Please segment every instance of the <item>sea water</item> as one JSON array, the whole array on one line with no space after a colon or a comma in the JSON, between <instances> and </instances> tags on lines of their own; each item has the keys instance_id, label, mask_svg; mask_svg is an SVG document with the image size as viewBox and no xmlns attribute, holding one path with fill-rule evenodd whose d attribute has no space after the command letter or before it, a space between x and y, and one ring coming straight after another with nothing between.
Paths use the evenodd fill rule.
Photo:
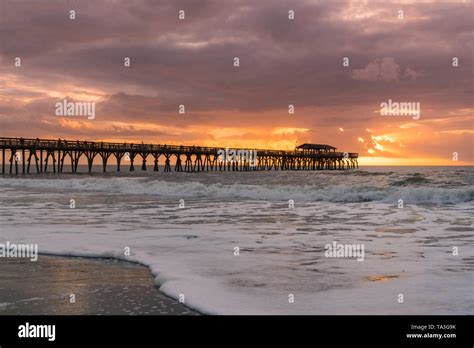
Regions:
<instances>
[{"instance_id":1,"label":"sea water","mask_svg":"<svg viewBox=\"0 0 474 348\"><path fill-rule=\"evenodd\" d=\"M275 171L184 173L142 172L22 175L0 177L0 242L38 244L39 254L77 255L115 258L139 262L149 266L161 291L204 313L225 314L474 314L474 230L473 226L474 172L473 167L365 167L349 171ZM327 245L357 245L364 251L362 260L345 256L327 257Z\"/></svg>"}]
</instances>

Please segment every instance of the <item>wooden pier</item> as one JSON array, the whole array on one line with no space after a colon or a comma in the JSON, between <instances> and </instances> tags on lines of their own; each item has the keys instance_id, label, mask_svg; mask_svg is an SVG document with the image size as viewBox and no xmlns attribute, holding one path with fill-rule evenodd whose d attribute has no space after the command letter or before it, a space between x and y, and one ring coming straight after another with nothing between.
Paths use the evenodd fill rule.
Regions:
<instances>
[{"instance_id":1,"label":"wooden pier","mask_svg":"<svg viewBox=\"0 0 474 348\"><path fill-rule=\"evenodd\" d=\"M23 138L0 138L0 146L2 151L1 166L1 174L38 173L43 173L47 172L60 173L66 172L77 173L80 160L83 156L87 163L88 173L92 172L94 161L98 156L104 173L107 169L109 158L115 157L115 170L120 171L122 166L127 166L129 171L135 171L137 163L141 170L147 170L147 160L151 159L154 171L159 171L159 158L164 164L163 171L168 172L174 171L180 172L225 171L280 170L338 170L358 168L358 153L336 152L336 148L329 145L313 144L303 144L292 151L280 150L266 150L252 149L256 155L251 162L247 157L239 156L234 161L222 160L222 155L223 148L209 147L121 143L82 141L78 140L74 141L61 139L56 140ZM65 159L69 162L69 170L64 170ZM241 154L250 149L234 149Z\"/></svg>"}]
</instances>

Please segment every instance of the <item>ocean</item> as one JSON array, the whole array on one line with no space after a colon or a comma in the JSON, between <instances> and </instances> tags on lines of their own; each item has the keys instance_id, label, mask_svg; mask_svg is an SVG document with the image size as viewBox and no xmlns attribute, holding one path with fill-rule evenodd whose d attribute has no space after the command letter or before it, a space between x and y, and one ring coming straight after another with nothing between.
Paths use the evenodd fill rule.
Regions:
<instances>
[{"instance_id":1,"label":"ocean","mask_svg":"<svg viewBox=\"0 0 474 348\"><path fill-rule=\"evenodd\" d=\"M41 254L99 257L133 261L148 266L162 292L203 313L222 314L474 314L474 229L473 225L474 167L362 167L356 170L340 171L280 171L184 173L142 172L22 175L0 177L0 243L36 243ZM328 256L328 245L356 245L363 248L363 258L350 257L346 254Z\"/></svg>"}]
</instances>

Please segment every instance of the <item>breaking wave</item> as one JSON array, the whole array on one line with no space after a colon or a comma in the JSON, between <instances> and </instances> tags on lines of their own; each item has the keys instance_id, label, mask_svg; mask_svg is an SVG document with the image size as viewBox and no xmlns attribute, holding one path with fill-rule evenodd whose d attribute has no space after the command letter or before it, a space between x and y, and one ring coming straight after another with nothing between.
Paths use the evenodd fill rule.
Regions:
<instances>
[{"instance_id":1,"label":"breaking wave","mask_svg":"<svg viewBox=\"0 0 474 348\"><path fill-rule=\"evenodd\" d=\"M415 176L391 185L384 186L351 184L327 185L259 185L206 183L191 181L181 182L161 180L150 180L138 177L87 177L53 180L44 178L26 179L18 179L0 178L2 186L17 189L54 192L61 193L74 191L93 192L102 192L106 194L143 195L169 197L229 200L238 199L276 201L280 201L292 199L304 202L320 201L348 203L377 201L391 203L403 199L405 203L420 203L451 204L469 202L474 200L474 186L469 186L454 188L447 188L420 186L408 186L412 184L422 182L424 178Z\"/></svg>"},{"instance_id":2,"label":"breaking wave","mask_svg":"<svg viewBox=\"0 0 474 348\"><path fill-rule=\"evenodd\" d=\"M432 181L424 177L420 174L417 173L405 178L401 180L391 183L392 186L405 186L422 184L426 184L431 182Z\"/></svg>"}]
</instances>

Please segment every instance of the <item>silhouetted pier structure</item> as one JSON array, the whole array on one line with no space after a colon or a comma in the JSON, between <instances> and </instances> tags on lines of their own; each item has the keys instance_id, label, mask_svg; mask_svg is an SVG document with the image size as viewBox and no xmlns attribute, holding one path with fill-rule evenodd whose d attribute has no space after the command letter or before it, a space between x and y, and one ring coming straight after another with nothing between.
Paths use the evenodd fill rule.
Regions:
<instances>
[{"instance_id":1,"label":"silhouetted pier structure","mask_svg":"<svg viewBox=\"0 0 474 348\"><path fill-rule=\"evenodd\" d=\"M99 157L101 161L103 172L106 172L109 159L113 156L116 161L116 171L121 171L121 166L126 165L129 171L134 171L138 160L142 170L147 170L147 159L152 158L154 171L159 171L159 158L164 159L164 172L178 171L182 172L223 171L282 170L337 170L358 168L358 153L336 152L336 148L329 145L317 144L302 144L292 151L280 150L251 150L256 152L256 156L252 161L247 157L238 155L235 161L222 161L222 148L210 147L120 143L81 141L21 138L0 138L0 146L2 150L2 163L1 173L17 174L34 172L41 173L50 171L54 173L63 173L65 159L70 159L70 172L77 173L80 159L84 156L90 174L95 158ZM237 153L241 154L250 149L235 149Z\"/></svg>"}]
</instances>

